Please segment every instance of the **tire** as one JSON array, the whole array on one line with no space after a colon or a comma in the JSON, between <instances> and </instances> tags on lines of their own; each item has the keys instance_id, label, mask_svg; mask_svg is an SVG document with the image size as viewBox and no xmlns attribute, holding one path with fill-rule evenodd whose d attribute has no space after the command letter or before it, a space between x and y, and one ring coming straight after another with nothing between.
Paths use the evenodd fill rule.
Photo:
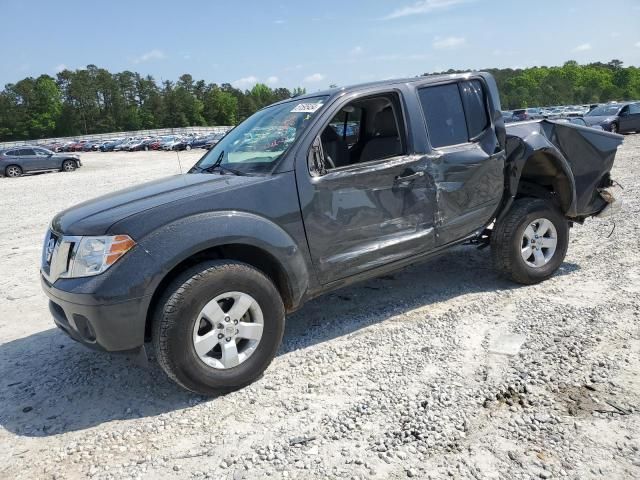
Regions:
<instances>
[{"instance_id":1,"label":"tire","mask_svg":"<svg viewBox=\"0 0 640 480\"><path fill-rule=\"evenodd\" d=\"M20 166L16 165L10 165L5 168L5 176L11 178L16 178L22 176L23 172L22 168Z\"/></svg>"},{"instance_id":2,"label":"tire","mask_svg":"<svg viewBox=\"0 0 640 480\"><path fill-rule=\"evenodd\" d=\"M66 172L72 172L76 170L77 169L77 165L75 161L71 160L64 160L62 164L61 171Z\"/></svg>"},{"instance_id":3,"label":"tire","mask_svg":"<svg viewBox=\"0 0 640 480\"><path fill-rule=\"evenodd\" d=\"M494 227L491 238L492 259L494 266L500 274L518 283L529 285L541 282L552 276L563 262L567 251L569 238L569 224L560 211L550 201L528 197L516 200L508 212Z\"/></svg>"},{"instance_id":4,"label":"tire","mask_svg":"<svg viewBox=\"0 0 640 480\"><path fill-rule=\"evenodd\" d=\"M617 123L612 123L610 127L610 132L613 133L619 133L619 128Z\"/></svg>"},{"instance_id":5,"label":"tire","mask_svg":"<svg viewBox=\"0 0 640 480\"><path fill-rule=\"evenodd\" d=\"M186 145L185 150L190 151L192 149L191 145Z\"/></svg>"},{"instance_id":6,"label":"tire","mask_svg":"<svg viewBox=\"0 0 640 480\"><path fill-rule=\"evenodd\" d=\"M147 146L145 146L144 149L145 151L149 151L149 147Z\"/></svg>"},{"instance_id":7,"label":"tire","mask_svg":"<svg viewBox=\"0 0 640 480\"><path fill-rule=\"evenodd\" d=\"M201 263L185 271L170 283L157 302L153 317L152 340L159 364L169 377L184 388L203 395L211 395L240 388L254 382L271 363L281 342L285 323L285 310L280 294L270 279L260 271L247 264L234 261L216 260ZM260 337L255 344L238 333L237 338L225 337L230 329L252 326L252 332L261 322ZM237 305L241 311L240 302L234 298L229 308L229 297L236 294L245 295L254 301L239 322L235 322L233 308ZM233 350L235 344L236 360L229 363L222 354L222 348L229 347ZM214 348L207 352L209 345L196 351L196 341L206 340L207 334ZM210 305L217 307L212 309L213 314L205 314ZM208 321L207 316L215 320Z\"/></svg>"}]
</instances>

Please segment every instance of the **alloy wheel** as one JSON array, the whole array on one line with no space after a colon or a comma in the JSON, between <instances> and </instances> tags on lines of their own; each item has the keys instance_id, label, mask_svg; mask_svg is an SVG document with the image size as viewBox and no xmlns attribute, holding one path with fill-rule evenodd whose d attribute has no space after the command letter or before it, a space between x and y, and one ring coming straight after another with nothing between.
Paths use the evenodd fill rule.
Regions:
<instances>
[{"instance_id":1,"label":"alloy wheel","mask_svg":"<svg viewBox=\"0 0 640 480\"><path fill-rule=\"evenodd\" d=\"M256 350L262 337L264 326L264 320L261 308L255 299L249 294L235 291L227 292L217 296L207 303L196 319L194 325L192 339L195 352L203 363L215 369L227 369L235 367L247 360Z\"/></svg>"},{"instance_id":2,"label":"alloy wheel","mask_svg":"<svg viewBox=\"0 0 640 480\"><path fill-rule=\"evenodd\" d=\"M19 177L22 173L21 169L17 166L8 166L6 170L6 175L9 177L16 178L14 177Z\"/></svg>"},{"instance_id":3,"label":"alloy wheel","mask_svg":"<svg viewBox=\"0 0 640 480\"><path fill-rule=\"evenodd\" d=\"M524 230L522 240L521 255L526 264L531 267L538 268L547 264L552 258L555 253L558 241L556 228L550 220L544 218L540 218L531 222Z\"/></svg>"},{"instance_id":4,"label":"alloy wheel","mask_svg":"<svg viewBox=\"0 0 640 480\"><path fill-rule=\"evenodd\" d=\"M63 170L67 172L71 172L75 170L75 166L74 162L70 161L65 161L63 165Z\"/></svg>"}]
</instances>

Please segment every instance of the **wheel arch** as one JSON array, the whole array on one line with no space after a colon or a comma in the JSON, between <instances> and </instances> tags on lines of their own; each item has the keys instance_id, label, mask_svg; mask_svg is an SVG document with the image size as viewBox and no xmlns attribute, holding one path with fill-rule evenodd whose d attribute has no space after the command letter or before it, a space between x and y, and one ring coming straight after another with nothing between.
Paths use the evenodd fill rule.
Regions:
<instances>
[{"instance_id":1,"label":"wheel arch","mask_svg":"<svg viewBox=\"0 0 640 480\"><path fill-rule=\"evenodd\" d=\"M508 181L507 190L512 199L524 196L529 196L552 200L561 210L566 217L574 217L576 213L576 193L575 180L571 168L566 160L556 147L539 134L535 139L527 138L515 138L518 145L514 147L512 142L512 152L507 160L508 166ZM510 140L514 140L513 136Z\"/></svg>"},{"instance_id":2,"label":"wheel arch","mask_svg":"<svg viewBox=\"0 0 640 480\"><path fill-rule=\"evenodd\" d=\"M154 313L159 299L170 283L183 272L192 267L207 260L226 260L243 262L259 270L272 280L280 294L287 311L291 311L297 306L298 300L291 284L291 280L284 266L266 249L251 244L235 243L228 243L207 248L194 253L183 259L166 273L155 289L150 301L145 320L145 338L150 338Z\"/></svg>"},{"instance_id":3,"label":"wheel arch","mask_svg":"<svg viewBox=\"0 0 640 480\"><path fill-rule=\"evenodd\" d=\"M148 286L148 292L150 299L146 313L145 332L148 333L156 302L168 284L187 268L206 260L219 259L240 261L252 266L261 271L273 281L281 296L287 311L293 311L298 307L307 291L312 280L308 260L305 255L305 247L301 247L283 228L266 218L249 212L233 211L215 211L181 218L145 235L139 243L157 266L156 273ZM177 235L180 235L180 242L175 241Z\"/></svg>"}]
</instances>

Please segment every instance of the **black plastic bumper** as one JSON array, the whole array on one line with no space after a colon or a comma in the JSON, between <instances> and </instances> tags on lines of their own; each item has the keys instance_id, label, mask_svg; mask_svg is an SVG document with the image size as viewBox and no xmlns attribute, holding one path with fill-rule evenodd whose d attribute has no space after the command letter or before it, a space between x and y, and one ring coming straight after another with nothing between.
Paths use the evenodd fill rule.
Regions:
<instances>
[{"instance_id":1,"label":"black plastic bumper","mask_svg":"<svg viewBox=\"0 0 640 480\"><path fill-rule=\"evenodd\" d=\"M49 307L57 326L73 339L91 348L108 351L136 351L144 344L146 313L150 298L146 297L137 298L122 302L107 304L102 304L98 298L89 294L77 294L61 291L52 286L45 278L41 276L41 281L43 289L50 300Z\"/></svg>"}]
</instances>

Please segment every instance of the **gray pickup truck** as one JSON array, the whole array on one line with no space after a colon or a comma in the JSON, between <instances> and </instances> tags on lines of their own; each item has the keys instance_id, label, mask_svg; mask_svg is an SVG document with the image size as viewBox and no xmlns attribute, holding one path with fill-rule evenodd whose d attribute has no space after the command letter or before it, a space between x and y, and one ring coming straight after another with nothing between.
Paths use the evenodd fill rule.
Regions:
<instances>
[{"instance_id":1,"label":"gray pickup truck","mask_svg":"<svg viewBox=\"0 0 640 480\"><path fill-rule=\"evenodd\" d=\"M145 341L152 341L159 363L168 376L187 389L204 394L242 387L260 376L276 354L283 334L286 314L300 308L309 299L357 281L368 279L437 255L453 245L468 242L489 244L496 270L517 282L528 285L548 278L559 268L566 254L570 227L591 216L608 214L616 203L608 189L613 184L610 173L621 135L554 121L516 123L505 129L495 81L488 73L472 73L379 82L309 94L268 106L234 128L186 173L140 185L80 204L55 216L47 233L42 256L41 279L56 324L73 339L96 349L145 354Z\"/></svg>"}]
</instances>

